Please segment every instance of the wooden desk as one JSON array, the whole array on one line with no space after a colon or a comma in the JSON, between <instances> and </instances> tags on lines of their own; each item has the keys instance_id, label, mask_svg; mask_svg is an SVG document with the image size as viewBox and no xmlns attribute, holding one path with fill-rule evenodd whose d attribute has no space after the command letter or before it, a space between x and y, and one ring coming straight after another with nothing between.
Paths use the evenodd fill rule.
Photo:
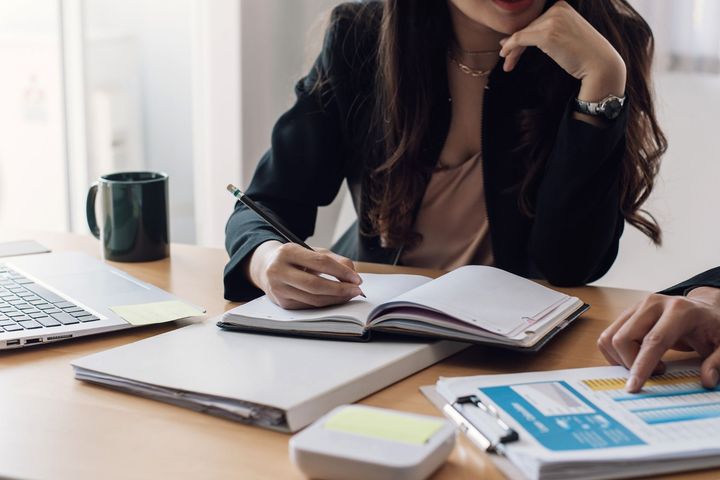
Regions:
<instances>
[{"instance_id":1,"label":"wooden desk","mask_svg":"<svg viewBox=\"0 0 720 480\"><path fill-rule=\"evenodd\" d=\"M288 460L288 435L242 425L158 402L120 393L74 380L70 362L76 358L171 330L184 323L175 323L101 335L83 339L0 353L0 477L89 479L130 478L229 478L258 479L303 478ZM591 311L537 355L529 356L480 347L473 347L365 399L362 403L420 413L439 415L418 390L420 386L434 383L437 377L541 370L604 365L605 361L595 347L596 337L623 309L643 296L643 292L606 288L585 287L565 290L592 304ZM156 262L114 265L141 279L207 308L209 318L235 306L222 298L222 269L227 258L223 250L183 245L172 245L172 258ZM462 436L452 458L436 475L437 479L503 478L486 455L478 452ZM64 234L39 234L32 237L54 250L80 250L95 256L99 255L99 245L93 237ZM414 270L362 264L362 271ZM707 472L685 475L689 478L709 478L718 475Z\"/></svg>"}]
</instances>

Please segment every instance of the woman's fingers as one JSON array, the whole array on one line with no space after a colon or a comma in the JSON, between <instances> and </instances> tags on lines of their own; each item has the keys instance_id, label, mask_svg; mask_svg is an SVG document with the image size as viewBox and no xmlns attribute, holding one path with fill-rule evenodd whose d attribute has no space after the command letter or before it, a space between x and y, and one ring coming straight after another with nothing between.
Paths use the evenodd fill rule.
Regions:
<instances>
[{"instance_id":1,"label":"woman's fingers","mask_svg":"<svg viewBox=\"0 0 720 480\"><path fill-rule=\"evenodd\" d=\"M326 279L314 274L302 271L293 266L286 266L285 270L272 276L266 292L273 302L286 309L298 309L328 306L347 302L358 295L359 288L355 285Z\"/></svg>"},{"instance_id":2,"label":"woman's fingers","mask_svg":"<svg viewBox=\"0 0 720 480\"><path fill-rule=\"evenodd\" d=\"M500 56L504 58L503 71L510 72L515 68L527 47L532 46L539 46L542 41L542 29L538 28L537 25L532 24L525 28L515 33L509 37L501 40L501 47Z\"/></svg>"},{"instance_id":3,"label":"woman's fingers","mask_svg":"<svg viewBox=\"0 0 720 480\"><path fill-rule=\"evenodd\" d=\"M639 304L625 310L621 314L599 337L597 343L598 348L610 364L619 365L624 365L619 355L615 350L612 344L612 339L617 332L632 316L636 311L639 306Z\"/></svg>"},{"instance_id":4,"label":"woman's fingers","mask_svg":"<svg viewBox=\"0 0 720 480\"><path fill-rule=\"evenodd\" d=\"M301 290L286 284L283 298L287 301L291 302L295 305L291 307L282 307L295 309L308 308L317 308L348 302L353 297L342 297L314 294Z\"/></svg>"},{"instance_id":5,"label":"woman's fingers","mask_svg":"<svg viewBox=\"0 0 720 480\"><path fill-rule=\"evenodd\" d=\"M510 72L515 68L526 48L527 47L519 47L514 49L509 53L505 59L503 66L503 70L506 72Z\"/></svg>"},{"instance_id":6,"label":"woman's fingers","mask_svg":"<svg viewBox=\"0 0 720 480\"><path fill-rule=\"evenodd\" d=\"M598 348L609 364L614 365L621 366L622 364L618 357L615 357L614 353L605 348L602 344L598 343Z\"/></svg>"},{"instance_id":7,"label":"woman's fingers","mask_svg":"<svg viewBox=\"0 0 720 480\"><path fill-rule=\"evenodd\" d=\"M264 290L274 302L284 308L291 309L319 307L347 302L362 293L358 285L362 282L350 260L330 252L320 252L312 251L295 244L285 244L277 248L265 272Z\"/></svg>"},{"instance_id":8,"label":"woman's fingers","mask_svg":"<svg viewBox=\"0 0 720 480\"><path fill-rule=\"evenodd\" d=\"M700 373L702 385L706 388L715 388L718 384L720 377L720 348L718 348L702 362Z\"/></svg>"},{"instance_id":9,"label":"woman's fingers","mask_svg":"<svg viewBox=\"0 0 720 480\"><path fill-rule=\"evenodd\" d=\"M720 375L720 335L718 327L720 323L720 289L698 292L698 296L709 295L708 298L678 297L655 294L649 296L641 303L623 313L598 339L598 347L610 363L618 362L631 369L626 388L630 392L638 392L650 376L655 374L664 373L666 366L662 360L663 355L670 349L695 350L704 360L701 369L701 380L703 385L709 388L717 386Z\"/></svg>"},{"instance_id":10,"label":"woman's fingers","mask_svg":"<svg viewBox=\"0 0 720 480\"><path fill-rule=\"evenodd\" d=\"M630 392L637 392L654 372L662 368L661 361L662 356L684 335L686 328L685 322L678 321L679 316L678 308L668 304L657 322L642 338L642 342L637 355L633 360L631 369L626 388ZM667 302L675 302L675 298Z\"/></svg>"},{"instance_id":11,"label":"woman's fingers","mask_svg":"<svg viewBox=\"0 0 720 480\"><path fill-rule=\"evenodd\" d=\"M355 284L328 279L318 275L300 270L295 268L288 271L285 281L286 284L304 292L315 295L343 298L353 298L361 294L360 288Z\"/></svg>"},{"instance_id":12,"label":"woman's fingers","mask_svg":"<svg viewBox=\"0 0 720 480\"><path fill-rule=\"evenodd\" d=\"M629 369L631 368L639 351L645 335L651 330L663 313L662 304L651 296L644 300L640 305L626 322L616 331L611 340L612 348L621 361L622 365Z\"/></svg>"},{"instance_id":13,"label":"woman's fingers","mask_svg":"<svg viewBox=\"0 0 720 480\"><path fill-rule=\"evenodd\" d=\"M527 26L501 41L500 56L506 58L504 66L505 71L514 70L526 47L536 47L547 55L559 66L578 80L590 79L594 81L601 79L613 78L612 91L624 92L625 82L625 65L619 54L605 37L601 34L567 2L561 0L556 2L541 15Z\"/></svg>"},{"instance_id":14,"label":"woman's fingers","mask_svg":"<svg viewBox=\"0 0 720 480\"><path fill-rule=\"evenodd\" d=\"M543 50L547 39L547 31L544 29L532 24L521 31L516 32L509 37L501 41L500 57L506 58L510 56L511 52L517 49L522 49L533 46Z\"/></svg>"},{"instance_id":15,"label":"woman's fingers","mask_svg":"<svg viewBox=\"0 0 720 480\"><path fill-rule=\"evenodd\" d=\"M341 257L331 253L317 252L311 251L299 246L295 245L296 248L288 249L287 257L282 259L298 267L333 276L342 282L352 283L358 286L362 281L359 275L355 270L352 261L342 262L337 259Z\"/></svg>"},{"instance_id":16,"label":"woman's fingers","mask_svg":"<svg viewBox=\"0 0 720 480\"><path fill-rule=\"evenodd\" d=\"M677 314L679 300L660 295L651 295L638 305L625 311L599 338L598 347L609 363L622 365L631 370L627 385L629 391L638 391L651 374L663 373L665 366L661 360L664 353L676 343L682 334L683 329L674 318Z\"/></svg>"},{"instance_id":17,"label":"woman's fingers","mask_svg":"<svg viewBox=\"0 0 720 480\"><path fill-rule=\"evenodd\" d=\"M348 258L337 254L333 252L328 251L327 254L328 255L340 264L345 266L354 272L357 272L354 262ZM360 282L357 284L362 284L362 279L358 274L356 279Z\"/></svg>"}]
</instances>

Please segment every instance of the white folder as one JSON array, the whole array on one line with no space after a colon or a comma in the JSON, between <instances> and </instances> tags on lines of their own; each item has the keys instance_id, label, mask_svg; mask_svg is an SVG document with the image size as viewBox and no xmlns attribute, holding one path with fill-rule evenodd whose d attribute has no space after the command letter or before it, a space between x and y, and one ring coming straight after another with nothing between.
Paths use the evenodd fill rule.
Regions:
<instances>
[{"instance_id":1,"label":"white folder","mask_svg":"<svg viewBox=\"0 0 720 480\"><path fill-rule=\"evenodd\" d=\"M368 343L285 337L223 331L215 325L216 318L73 361L76 378L239 421L277 430L294 432L309 424L336 406L356 401L466 348L468 344L446 341L411 341L378 339Z\"/></svg>"}]
</instances>

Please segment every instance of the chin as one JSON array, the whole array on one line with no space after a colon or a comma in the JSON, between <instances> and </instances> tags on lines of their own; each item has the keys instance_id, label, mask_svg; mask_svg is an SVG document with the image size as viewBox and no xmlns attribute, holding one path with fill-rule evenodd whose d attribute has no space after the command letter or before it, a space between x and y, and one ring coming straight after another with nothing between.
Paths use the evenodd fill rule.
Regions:
<instances>
[{"instance_id":1,"label":"chin","mask_svg":"<svg viewBox=\"0 0 720 480\"><path fill-rule=\"evenodd\" d=\"M449 0L453 6L469 19L495 31L509 35L521 30L541 15L548 0Z\"/></svg>"}]
</instances>

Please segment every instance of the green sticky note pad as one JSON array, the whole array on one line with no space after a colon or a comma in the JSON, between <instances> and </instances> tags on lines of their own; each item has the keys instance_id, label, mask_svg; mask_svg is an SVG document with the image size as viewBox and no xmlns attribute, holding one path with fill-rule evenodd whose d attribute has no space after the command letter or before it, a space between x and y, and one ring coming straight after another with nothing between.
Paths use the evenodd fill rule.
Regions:
<instances>
[{"instance_id":1,"label":"green sticky note pad","mask_svg":"<svg viewBox=\"0 0 720 480\"><path fill-rule=\"evenodd\" d=\"M380 410L358 407L347 407L327 420L324 425L325 429L415 445L423 445L438 431L445 425L442 420L426 419Z\"/></svg>"},{"instance_id":2,"label":"green sticky note pad","mask_svg":"<svg viewBox=\"0 0 720 480\"><path fill-rule=\"evenodd\" d=\"M150 303L110 307L111 310L129 323L136 326L167 322L193 316L203 315L204 312L181 301L164 301Z\"/></svg>"}]
</instances>

